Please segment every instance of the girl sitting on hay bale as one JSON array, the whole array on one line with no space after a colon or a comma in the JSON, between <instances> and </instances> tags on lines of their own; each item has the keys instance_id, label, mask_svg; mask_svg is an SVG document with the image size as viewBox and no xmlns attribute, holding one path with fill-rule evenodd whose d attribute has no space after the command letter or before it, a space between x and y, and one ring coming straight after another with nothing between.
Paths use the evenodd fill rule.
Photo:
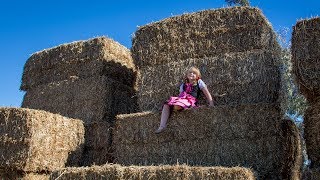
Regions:
<instances>
[{"instance_id":1,"label":"girl sitting on hay bale","mask_svg":"<svg viewBox=\"0 0 320 180\"><path fill-rule=\"evenodd\" d=\"M211 95L207 88L206 84L201 80L201 74L198 68L194 67L190 67L186 72L184 78L184 82L180 87L180 93L178 97L170 97L163 106L161 117L161 120L159 128L155 131L155 133L159 133L163 131L166 127L167 121L173 109L177 111L194 107L196 107L201 90L202 91L206 97L209 104L209 106L213 106L213 100Z\"/></svg>"}]
</instances>

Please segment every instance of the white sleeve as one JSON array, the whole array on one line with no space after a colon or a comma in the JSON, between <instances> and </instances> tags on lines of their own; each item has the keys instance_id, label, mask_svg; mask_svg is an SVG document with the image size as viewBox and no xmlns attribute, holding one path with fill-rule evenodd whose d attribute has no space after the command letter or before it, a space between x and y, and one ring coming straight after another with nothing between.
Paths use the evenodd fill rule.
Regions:
<instances>
[{"instance_id":1,"label":"white sleeve","mask_svg":"<svg viewBox=\"0 0 320 180\"><path fill-rule=\"evenodd\" d=\"M180 86L179 92L181 92L179 93L183 92L183 82Z\"/></svg>"},{"instance_id":2,"label":"white sleeve","mask_svg":"<svg viewBox=\"0 0 320 180\"><path fill-rule=\"evenodd\" d=\"M199 78L198 83L199 87L201 90L206 87L208 86L200 79Z\"/></svg>"}]
</instances>

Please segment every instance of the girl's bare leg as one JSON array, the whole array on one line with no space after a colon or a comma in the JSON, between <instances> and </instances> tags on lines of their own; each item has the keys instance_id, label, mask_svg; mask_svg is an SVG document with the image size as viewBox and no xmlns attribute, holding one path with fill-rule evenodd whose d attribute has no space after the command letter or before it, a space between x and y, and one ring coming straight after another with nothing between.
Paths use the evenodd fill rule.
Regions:
<instances>
[{"instance_id":1,"label":"girl's bare leg","mask_svg":"<svg viewBox=\"0 0 320 180\"><path fill-rule=\"evenodd\" d=\"M160 125L158 129L157 131L156 129L156 133L158 133L162 132L163 129L166 128L167 121L169 117L170 113L170 108L166 103L163 107L161 117Z\"/></svg>"}]
</instances>

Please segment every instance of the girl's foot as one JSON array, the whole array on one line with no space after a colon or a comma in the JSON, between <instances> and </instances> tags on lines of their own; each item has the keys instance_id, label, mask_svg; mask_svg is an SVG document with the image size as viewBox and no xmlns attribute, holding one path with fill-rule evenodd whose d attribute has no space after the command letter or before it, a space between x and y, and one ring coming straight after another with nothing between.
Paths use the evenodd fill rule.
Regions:
<instances>
[{"instance_id":1,"label":"girl's foot","mask_svg":"<svg viewBox=\"0 0 320 180\"><path fill-rule=\"evenodd\" d=\"M158 134L164 131L165 129L165 127L160 127L154 132L157 134Z\"/></svg>"}]
</instances>

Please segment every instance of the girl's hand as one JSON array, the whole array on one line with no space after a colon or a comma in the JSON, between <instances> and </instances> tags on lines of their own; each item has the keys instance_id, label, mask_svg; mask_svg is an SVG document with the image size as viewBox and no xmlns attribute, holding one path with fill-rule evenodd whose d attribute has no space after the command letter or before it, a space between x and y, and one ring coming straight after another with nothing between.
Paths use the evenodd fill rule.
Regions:
<instances>
[{"instance_id":1,"label":"girl's hand","mask_svg":"<svg viewBox=\"0 0 320 180\"><path fill-rule=\"evenodd\" d=\"M210 101L209 104L210 107L213 107L214 105L213 101Z\"/></svg>"}]
</instances>

